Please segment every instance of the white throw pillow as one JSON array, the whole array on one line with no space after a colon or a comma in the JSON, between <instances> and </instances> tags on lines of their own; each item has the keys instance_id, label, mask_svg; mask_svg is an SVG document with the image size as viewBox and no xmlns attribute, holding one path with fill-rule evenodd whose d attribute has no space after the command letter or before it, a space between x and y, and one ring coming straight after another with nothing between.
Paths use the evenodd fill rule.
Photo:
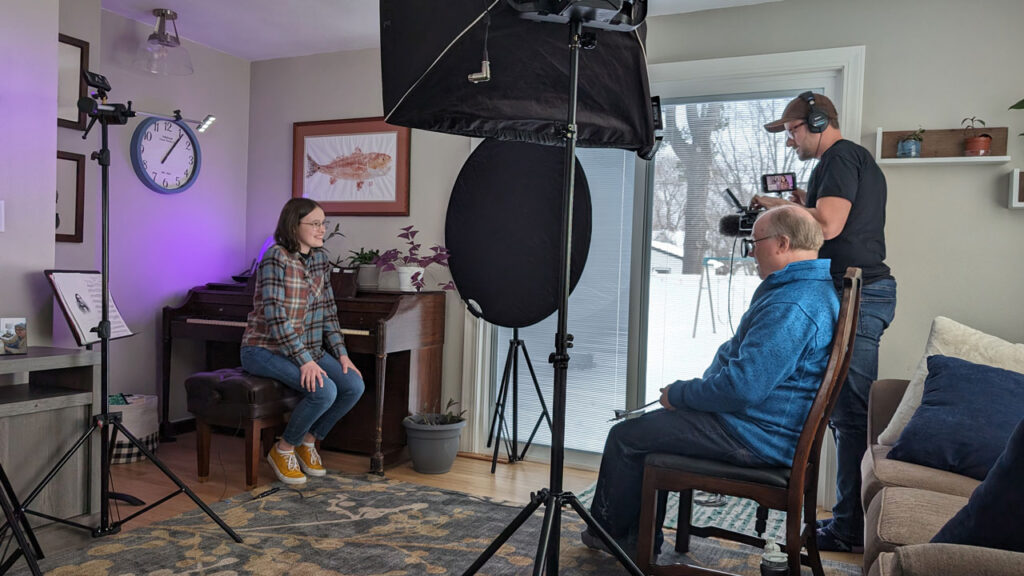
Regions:
<instances>
[{"instance_id":1,"label":"white throw pillow","mask_svg":"<svg viewBox=\"0 0 1024 576\"><path fill-rule=\"evenodd\" d=\"M1014 344L974 329L945 317L937 316L933 321L924 356L922 357L889 425L879 435L878 444L893 446L920 404L923 396L924 382L928 375L927 358L936 354L958 358L974 363L993 366L1017 372L1024 373L1024 344Z\"/></svg>"}]
</instances>

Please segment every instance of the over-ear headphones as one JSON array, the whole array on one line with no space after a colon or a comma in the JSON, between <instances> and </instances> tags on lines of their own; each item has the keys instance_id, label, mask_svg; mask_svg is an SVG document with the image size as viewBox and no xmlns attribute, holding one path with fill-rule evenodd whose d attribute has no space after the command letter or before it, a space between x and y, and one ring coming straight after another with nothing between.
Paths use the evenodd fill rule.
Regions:
<instances>
[{"instance_id":1,"label":"over-ear headphones","mask_svg":"<svg viewBox=\"0 0 1024 576\"><path fill-rule=\"evenodd\" d=\"M803 100L808 104L809 110L806 119L806 125L809 132L817 134L823 132L830 122L830 116L824 111L816 106L814 95L810 90L799 95L799 98Z\"/></svg>"}]
</instances>

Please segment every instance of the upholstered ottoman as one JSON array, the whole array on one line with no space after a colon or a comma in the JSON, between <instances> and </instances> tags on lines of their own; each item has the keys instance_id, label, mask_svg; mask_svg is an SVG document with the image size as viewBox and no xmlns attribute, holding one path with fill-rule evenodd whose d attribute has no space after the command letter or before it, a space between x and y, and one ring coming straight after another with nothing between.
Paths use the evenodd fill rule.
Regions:
<instances>
[{"instance_id":1,"label":"upholstered ottoman","mask_svg":"<svg viewBox=\"0 0 1024 576\"><path fill-rule=\"evenodd\" d=\"M197 429L197 464L199 481L204 482L209 478L210 440L210 426L214 425L231 429L245 429L246 490L255 487L257 483L257 473L260 457L269 451L273 438L273 432L284 424L286 415L296 406L301 398L300 393L272 379L252 375L238 368L195 373L185 380L188 410L196 417Z\"/></svg>"}]
</instances>

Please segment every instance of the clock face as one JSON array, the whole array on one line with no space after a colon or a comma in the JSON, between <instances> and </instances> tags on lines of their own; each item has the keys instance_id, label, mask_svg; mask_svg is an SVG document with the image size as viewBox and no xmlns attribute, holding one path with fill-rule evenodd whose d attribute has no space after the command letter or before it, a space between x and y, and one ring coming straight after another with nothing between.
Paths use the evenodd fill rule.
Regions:
<instances>
[{"instance_id":1,"label":"clock face","mask_svg":"<svg viewBox=\"0 0 1024 576\"><path fill-rule=\"evenodd\" d=\"M156 191L164 193L175 193L183 191L193 183L198 174L200 154L195 136L188 127L175 121L151 118L140 123L133 136L131 154L133 165L138 176L147 186Z\"/></svg>"}]
</instances>

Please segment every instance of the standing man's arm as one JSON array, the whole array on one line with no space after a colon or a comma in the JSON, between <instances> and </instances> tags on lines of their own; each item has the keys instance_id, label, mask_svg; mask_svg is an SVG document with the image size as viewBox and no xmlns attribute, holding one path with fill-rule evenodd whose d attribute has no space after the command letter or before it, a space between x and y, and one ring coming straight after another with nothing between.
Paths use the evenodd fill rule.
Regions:
<instances>
[{"instance_id":1,"label":"standing man's arm","mask_svg":"<svg viewBox=\"0 0 1024 576\"><path fill-rule=\"evenodd\" d=\"M822 228L825 240L833 239L841 233L846 224L852 205L850 201L844 198L832 196L818 198L815 208L805 208L818 222ZM752 206L761 206L767 208L783 205L802 205L799 203L790 201L782 198L757 195L751 201Z\"/></svg>"}]
</instances>

